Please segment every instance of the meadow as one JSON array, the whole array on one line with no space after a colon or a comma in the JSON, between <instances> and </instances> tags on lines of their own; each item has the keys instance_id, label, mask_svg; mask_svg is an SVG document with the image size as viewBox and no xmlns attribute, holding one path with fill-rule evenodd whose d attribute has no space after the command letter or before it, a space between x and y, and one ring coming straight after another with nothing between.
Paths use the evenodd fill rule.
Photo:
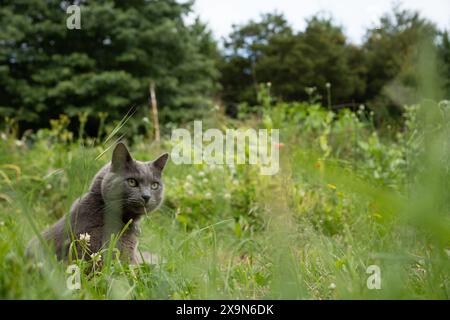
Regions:
<instances>
[{"instance_id":1,"label":"meadow","mask_svg":"<svg viewBox=\"0 0 450 320\"><path fill-rule=\"evenodd\" d=\"M159 255L165 263L133 267L120 263L111 247L102 252L103 269L89 270L93 266L82 260L71 261L83 270L80 290L68 290L66 264L60 263L50 254L42 262L31 261L25 257L25 245L36 234L68 212L73 201L85 192L96 171L109 160L111 151L104 152L122 135L137 159L149 160L172 148L169 134L164 134L160 145L155 144L149 135L132 131L133 125L149 122L144 118L136 116L120 123L105 123L96 139L82 135L76 136L68 130L69 118L64 115L51 121L51 128L28 133L18 140L14 119L7 119L0 141L0 298L5 299L450 299L450 214L448 126L450 111L448 102L426 102L405 108L401 124L377 124L377 115L363 107L333 111L314 103L275 103L263 92L261 103L256 107L241 106L237 119L228 118L220 107L213 108L203 117L204 125L213 128L249 128L280 129L280 172L273 176L260 176L258 166L243 165L233 166L175 165L169 162L164 175L166 193L164 205L143 220L140 248ZM377 266L381 273L380 289L370 288L367 283L371 274L369 266Z\"/></svg>"}]
</instances>

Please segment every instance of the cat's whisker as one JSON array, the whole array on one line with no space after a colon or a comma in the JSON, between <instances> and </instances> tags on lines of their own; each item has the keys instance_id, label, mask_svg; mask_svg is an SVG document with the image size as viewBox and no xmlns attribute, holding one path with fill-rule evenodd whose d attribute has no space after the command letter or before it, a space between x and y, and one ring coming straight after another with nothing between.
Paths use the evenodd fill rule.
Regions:
<instances>
[{"instance_id":1,"label":"cat's whisker","mask_svg":"<svg viewBox=\"0 0 450 320\"><path fill-rule=\"evenodd\" d=\"M148 217L148 212L146 207L144 205L145 216Z\"/></svg>"}]
</instances>

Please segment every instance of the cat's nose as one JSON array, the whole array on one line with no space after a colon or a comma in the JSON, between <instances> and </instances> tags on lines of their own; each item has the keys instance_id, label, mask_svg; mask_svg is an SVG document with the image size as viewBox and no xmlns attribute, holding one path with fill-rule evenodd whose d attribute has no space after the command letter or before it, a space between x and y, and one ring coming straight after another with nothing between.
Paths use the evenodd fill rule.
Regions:
<instances>
[{"instance_id":1,"label":"cat's nose","mask_svg":"<svg viewBox=\"0 0 450 320\"><path fill-rule=\"evenodd\" d=\"M146 203L150 200L151 196L147 194L143 194L142 197L145 203Z\"/></svg>"}]
</instances>

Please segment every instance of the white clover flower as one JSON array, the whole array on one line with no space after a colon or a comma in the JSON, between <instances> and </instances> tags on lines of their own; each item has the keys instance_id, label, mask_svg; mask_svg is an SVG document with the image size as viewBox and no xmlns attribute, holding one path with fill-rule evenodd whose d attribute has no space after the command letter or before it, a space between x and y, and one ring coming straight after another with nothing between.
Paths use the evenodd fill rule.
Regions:
<instances>
[{"instance_id":1,"label":"white clover flower","mask_svg":"<svg viewBox=\"0 0 450 320\"><path fill-rule=\"evenodd\" d=\"M192 181L193 179L194 178L190 175L189 174L186 178L187 181Z\"/></svg>"},{"instance_id":2,"label":"white clover flower","mask_svg":"<svg viewBox=\"0 0 450 320\"><path fill-rule=\"evenodd\" d=\"M17 140L13 143L18 147L23 147L25 145L23 141L21 140Z\"/></svg>"},{"instance_id":3,"label":"white clover flower","mask_svg":"<svg viewBox=\"0 0 450 320\"><path fill-rule=\"evenodd\" d=\"M90 242L90 238L91 238L89 234L87 233L83 233L85 234L80 234L79 237L80 241L88 243Z\"/></svg>"},{"instance_id":4,"label":"white clover flower","mask_svg":"<svg viewBox=\"0 0 450 320\"><path fill-rule=\"evenodd\" d=\"M184 186L185 189L190 189L192 185L188 182L185 182L183 186Z\"/></svg>"},{"instance_id":5,"label":"white clover flower","mask_svg":"<svg viewBox=\"0 0 450 320\"><path fill-rule=\"evenodd\" d=\"M331 283L328 288L332 290L336 289L336 284L335 283Z\"/></svg>"},{"instance_id":6,"label":"white clover flower","mask_svg":"<svg viewBox=\"0 0 450 320\"><path fill-rule=\"evenodd\" d=\"M225 199L231 199L231 197L230 193L225 193L224 196Z\"/></svg>"},{"instance_id":7,"label":"white clover flower","mask_svg":"<svg viewBox=\"0 0 450 320\"><path fill-rule=\"evenodd\" d=\"M439 107L444 109L449 107L450 105L450 101L448 100L444 100L440 101L438 105L439 105Z\"/></svg>"},{"instance_id":8,"label":"white clover flower","mask_svg":"<svg viewBox=\"0 0 450 320\"><path fill-rule=\"evenodd\" d=\"M96 252L98 253L93 253L90 255L91 259L95 262L99 262L102 261L102 257L100 253Z\"/></svg>"},{"instance_id":9,"label":"white clover flower","mask_svg":"<svg viewBox=\"0 0 450 320\"><path fill-rule=\"evenodd\" d=\"M205 176L205 172L201 171L199 173L200 178L201 177Z\"/></svg>"},{"instance_id":10,"label":"white clover flower","mask_svg":"<svg viewBox=\"0 0 450 320\"><path fill-rule=\"evenodd\" d=\"M206 198L208 199L212 198L212 194L209 192L208 191L205 195Z\"/></svg>"}]
</instances>

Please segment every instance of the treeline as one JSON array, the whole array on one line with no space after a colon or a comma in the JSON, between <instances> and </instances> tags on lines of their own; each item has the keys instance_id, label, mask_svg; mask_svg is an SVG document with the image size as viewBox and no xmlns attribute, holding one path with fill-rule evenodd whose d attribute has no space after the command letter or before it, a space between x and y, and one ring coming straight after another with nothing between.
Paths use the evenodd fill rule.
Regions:
<instances>
[{"instance_id":1,"label":"treeline","mask_svg":"<svg viewBox=\"0 0 450 320\"><path fill-rule=\"evenodd\" d=\"M107 0L81 2L81 30L69 30L66 26L66 8L72 3L55 0L37 0L21 1L5 0L0 8L0 121L10 118L18 119L22 129L48 126L50 118L55 118L64 113L74 118L81 113L94 119L106 112L111 119L119 119L133 106L143 115L148 111L149 83L155 83L163 123L178 122L201 116L214 103L224 104L230 114L234 114L240 104L257 105L259 84L271 83L271 96L280 101L308 100L320 102L332 108L343 106L356 106L362 103L384 115L394 116L398 114L402 105L416 101L419 83L416 65L423 48L432 48L430 57L438 63L443 97L450 97L450 44L448 32L441 30L415 12L394 8L392 12L382 17L375 28L368 30L362 45L350 43L341 27L328 18L317 16L309 18L305 31L295 31L281 14L265 14L257 21L249 21L246 25L235 26L229 37L220 43L213 38L207 26L198 19L189 24L185 18L192 13L193 2L178 3L174 0L129 1ZM94 122L87 127L99 125Z\"/></svg>"},{"instance_id":2,"label":"treeline","mask_svg":"<svg viewBox=\"0 0 450 320\"><path fill-rule=\"evenodd\" d=\"M310 18L304 31L295 31L281 14L264 14L259 21L253 21L241 26L235 26L229 38L225 41L220 68L223 100L231 106L246 102L252 105L257 104L259 83L270 83L273 96L284 101L303 100L320 102L333 108L358 106L364 104L379 111L380 115L394 117L400 114L404 104L417 103L419 96L418 88L421 80L424 76L417 67L421 59L435 59L440 79L434 86L441 86L441 97L450 97L450 46L448 31L439 31L433 23L421 17L419 13L406 10L395 7L392 12L383 16L375 27L367 31L363 42L360 46L349 42L341 27L333 23L333 19L316 16Z\"/></svg>"}]
</instances>

